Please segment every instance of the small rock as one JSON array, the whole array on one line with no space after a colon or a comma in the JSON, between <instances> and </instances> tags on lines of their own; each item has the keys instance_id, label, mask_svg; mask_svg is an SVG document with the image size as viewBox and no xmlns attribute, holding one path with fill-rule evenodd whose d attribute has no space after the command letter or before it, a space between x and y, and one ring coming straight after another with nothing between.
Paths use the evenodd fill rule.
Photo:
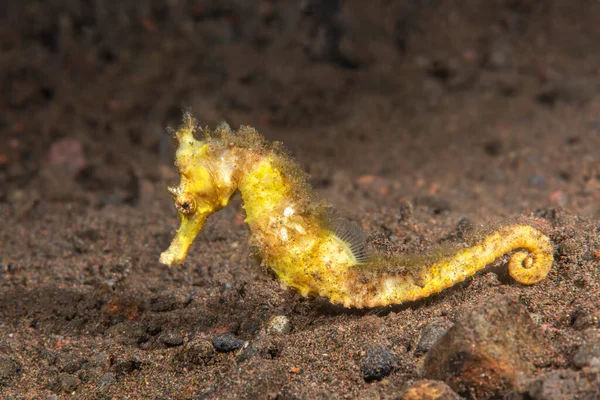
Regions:
<instances>
[{"instance_id":1,"label":"small rock","mask_svg":"<svg viewBox=\"0 0 600 400\"><path fill-rule=\"evenodd\" d=\"M596 310L587 310L586 309L577 311L573 323L573 327L578 330L582 331L589 328L600 328L600 312Z\"/></svg>"},{"instance_id":2,"label":"small rock","mask_svg":"<svg viewBox=\"0 0 600 400\"><path fill-rule=\"evenodd\" d=\"M114 373L106 373L99 378L97 382L97 386L100 388L104 388L109 386L115 383L116 381L116 377Z\"/></svg>"},{"instance_id":3,"label":"small rock","mask_svg":"<svg viewBox=\"0 0 600 400\"><path fill-rule=\"evenodd\" d=\"M53 387L53 391L57 393L63 392L68 393L72 392L79 386L81 382L79 378L71 374L65 373L60 373Z\"/></svg>"},{"instance_id":4,"label":"small rock","mask_svg":"<svg viewBox=\"0 0 600 400\"><path fill-rule=\"evenodd\" d=\"M265 359L273 359L279 357L283 349L283 345L282 338L277 335L270 335L265 333L261 333L254 338L254 339L236 359L240 362L244 362L256 356L259 356Z\"/></svg>"},{"instance_id":5,"label":"small rock","mask_svg":"<svg viewBox=\"0 0 600 400\"><path fill-rule=\"evenodd\" d=\"M70 356L65 358L60 362L59 367L59 371L68 373L72 374L80 370L82 366L85 362L85 360L76 356Z\"/></svg>"},{"instance_id":6,"label":"small rock","mask_svg":"<svg viewBox=\"0 0 600 400\"><path fill-rule=\"evenodd\" d=\"M219 352L229 352L237 350L243 347L244 342L239 339L232 333L226 332L227 333L220 334L212 338L212 344L215 350Z\"/></svg>"},{"instance_id":7,"label":"small rock","mask_svg":"<svg viewBox=\"0 0 600 400\"><path fill-rule=\"evenodd\" d=\"M401 397L402 400L459 400L463 398L457 394L448 386L444 382L431 380L421 380L416 382L407 390L404 393Z\"/></svg>"},{"instance_id":8,"label":"small rock","mask_svg":"<svg viewBox=\"0 0 600 400\"><path fill-rule=\"evenodd\" d=\"M267 332L271 332L279 334L288 334L291 330L291 324L288 318L282 315L274 316L270 319L267 328Z\"/></svg>"},{"instance_id":9,"label":"small rock","mask_svg":"<svg viewBox=\"0 0 600 400\"><path fill-rule=\"evenodd\" d=\"M194 339L187 343L179 354L180 360L184 362L203 366L210 365L215 356L215 351L212 345L208 340L202 339Z\"/></svg>"},{"instance_id":10,"label":"small rock","mask_svg":"<svg viewBox=\"0 0 600 400\"><path fill-rule=\"evenodd\" d=\"M397 368L398 368L398 359L393 353L379 346L373 346L367 350L365 355L360 362L360 368L364 378L368 382L380 380L387 376Z\"/></svg>"},{"instance_id":11,"label":"small rock","mask_svg":"<svg viewBox=\"0 0 600 400\"><path fill-rule=\"evenodd\" d=\"M162 335L161 335L160 339L163 344L168 347L176 347L180 346L184 344L184 339L182 336L175 334L164 334Z\"/></svg>"},{"instance_id":12,"label":"small rock","mask_svg":"<svg viewBox=\"0 0 600 400\"><path fill-rule=\"evenodd\" d=\"M527 311L514 296L499 296L487 300L483 305L464 316L439 340L435 343L426 356L424 364L425 376L429 378L444 381L459 394L467 394L475 398L488 398L515 389L533 370L533 360L543 354L543 348L537 334L536 328Z\"/></svg>"},{"instance_id":13,"label":"small rock","mask_svg":"<svg viewBox=\"0 0 600 400\"><path fill-rule=\"evenodd\" d=\"M418 343L415 349L416 353L424 353L428 352L437 341L454 325L451 321L447 320L442 320L440 321L434 321L425 326L422 332Z\"/></svg>"},{"instance_id":14,"label":"small rock","mask_svg":"<svg viewBox=\"0 0 600 400\"><path fill-rule=\"evenodd\" d=\"M110 357L107 353L101 352L89 358L88 363L90 368L99 368L104 370L108 370L110 368L111 362Z\"/></svg>"},{"instance_id":15,"label":"small rock","mask_svg":"<svg viewBox=\"0 0 600 400\"><path fill-rule=\"evenodd\" d=\"M128 360L120 362L115 365L115 372L117 379L119 379L132 372L140 368L141 364L139 361L131 359L132 360Z\"/></svg>"},{"instance_id":16,"label":"small rock","mask_svg":"<svg viewBox=\"0 0 600 400\"><path fill-rule=\"evenodd\" d=\"M189 294L179 293L168 293L166 294L160 295L151 299L149 303L149 310L153 312L163 312L170 311L183 308L189 303L190 299Z\"/></svg>"},{"instance_id":17,"label":"small rock","mask_svg":"<svg viewBox=\"0 0 600 400\"><path fill-rule=\"evenodd\" d=\"M573 364L578 368L582 368L587 366L596 367L600 367L600 338L595 338L597 339L586 343L581 347L575 355L573 359Z\"/></svg>"},{"instance_id":18,"label":"small rock","mask_svg":"<svg viewBox=\"0 0 600 400\"><path fill-rule=\"evenodd\" d=\"M120 343L125 344L137 344L145 333L145 327L128 322L120 322L110 327L105 331L108 336L116 338Z\"/></svg>"},{"instance_id":19,"label":"small rock","mask_svg":"<svg viewBox=\"0 0 600 400\"><path fill-rule=\"evenodd\" d=\"M147 329L147 333L152 336L154 336L158 334L162 331L162 327L161 322L157 321L152 321L148 324Z\"/></svg>"},{"instance_id":20,"label":"small rock","mask_svg":"<svg viewBox=\"0 0 600 400\"><path fill-rule=\"evenodd\" d=\"M8 358L0 357L0 386L6 384L15 376L19 373L20 369L19 364Z\"/></svg>"}]
</instances>

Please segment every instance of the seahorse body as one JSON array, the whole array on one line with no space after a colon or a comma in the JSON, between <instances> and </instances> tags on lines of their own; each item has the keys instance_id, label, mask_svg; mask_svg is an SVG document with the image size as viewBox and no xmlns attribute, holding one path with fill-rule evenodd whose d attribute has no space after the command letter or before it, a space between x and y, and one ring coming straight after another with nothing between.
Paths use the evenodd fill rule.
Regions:
<instances>
[{"instance_id":1,"label":"seahorse body","mask_svg":"<svg viewBox=\"0 0 600 400\"><path fill-rule=\"evenodd\" d=\"M181 178L179 185L168 189L175 198L175 204L181 219L180 227L168 250L161 254L160 262L170 265L180 264L185 260L189 247L202 228L208 216L226 206L235 191L240 190L252 241L264 262L273 269L281 281L297 290L304 296L324 295L333 303L340 303L347 307L369 307L396 304L426 297L462 281L506 253L517 250L511 257L508 268L511 276L522 284L534 284L545 278L553 264L553 248L549 238L529 225L513 225L499 229L471 247L460 250L450 256L442 256L421 265L403 267L401 259L390 261L390 268L382 268L376 256L366 257L359 231L333 218L327 204L319 200L307 182L306 176L295 162L285 154L279 143L269 143L252 128L243 127L234 133L225 123L213 132L204 131L204 138L196 139L194 133L199 130L191 114L185 114L183 124L174 134L179 143L175 164L179 170Z\"/></svg>"}]
</instances>

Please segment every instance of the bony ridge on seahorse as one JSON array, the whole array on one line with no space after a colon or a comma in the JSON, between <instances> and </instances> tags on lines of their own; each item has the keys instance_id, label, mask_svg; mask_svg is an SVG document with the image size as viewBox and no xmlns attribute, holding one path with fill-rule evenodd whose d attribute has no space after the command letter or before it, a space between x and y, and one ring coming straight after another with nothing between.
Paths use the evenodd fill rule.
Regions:
<instances>
[{"instance_id":1,"label":"bony ridge on seahorse","mask_svg":"<svg viewBox=\"0 0 600 400\"><path fill-rule=\"evenodd\" d=\"M348 307L369 307L389 305L424 298L464 280L505 254L514 251L508 265L509 274L521 284L534 284L544 279L549 272L553 262L553 247L548 237L531 226L520 224L500 228L470 247L461 249L450 255L422 258L422 263L401 256L385 260L379 256L366 256L362 230L344 220L333 218L327 205L316 197L303 171L285 152L279 143L269 143L252 128L242 127L235 133L224 123L213 132L200 129L191 114L185 113L183 124L173 133L179 143L175 164L180 174L179 186L169 188L181 220L180 226L170 246L160 257L160 262L169 265L181 264L185 259L190 245L201 230L208 216L225 207L236 190L241 193L252 242L262 259L286 285L296 289L304 296L320 295ZM203 138L195 138L195 133L204 134Z\"/></svg>"}]
</instances>

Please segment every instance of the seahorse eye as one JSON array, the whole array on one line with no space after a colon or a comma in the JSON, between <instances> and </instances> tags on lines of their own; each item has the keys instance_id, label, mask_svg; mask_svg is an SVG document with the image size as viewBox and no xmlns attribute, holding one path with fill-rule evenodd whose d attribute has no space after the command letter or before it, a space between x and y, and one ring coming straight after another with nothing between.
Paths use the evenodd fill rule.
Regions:
<instances>
[{"instance_id":1,"label":"seahorse eye","mask_svg":"<svg viewBox=\"0 0 600 400\"><path fill-rule=\"evenodd\" d=\"M192 196L187 193L182 193L177 196L175 201L175 205L179 212L185 215L189 215L195 212L196 206L195 202Z\"/></svg>"}]
</instances>

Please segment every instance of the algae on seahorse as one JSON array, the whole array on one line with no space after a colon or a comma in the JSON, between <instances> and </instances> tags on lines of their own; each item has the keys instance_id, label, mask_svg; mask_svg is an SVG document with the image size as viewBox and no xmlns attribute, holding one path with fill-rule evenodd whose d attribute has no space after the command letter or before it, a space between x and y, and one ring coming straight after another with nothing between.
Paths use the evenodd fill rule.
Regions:
<instances>
[{"instance_id":1,"label":"algae on seahorse","mask_svg":"<svg viewBox=\"0 0 600 400\"><path fill-rule=\"evenodd\" d=\"M252 241L263 260L285 284L296 289L304 296L320 295L348 307L370 307L402 303L426 297L464 280L505 254L514 251L508 265L509 274L521 284L535 284L546 277L553 263L553 247L548 237L533 227L520 224L503 227L485 237L474 245L451 254L423 258L423 264L409 263L402 256L383 262L380 257L366 255L361 230L342 220L333 218L325 202L319 200L307 182L305 173L285 152L279 143L269 143L252 128L242 127L235 133L224 123L213 132L204 129L202 138L194 137L200 130L191 114L185 113L182 126L173 133L179 144L176 154L176 163L181 179L178 186L170 188L181 220L180 227L168 250L161 254L160 261L168 265L180 264L185 260L189 247L202 228L208 216L225 207L236 190L241 192Z\"/></svg>"}]
</instances>

